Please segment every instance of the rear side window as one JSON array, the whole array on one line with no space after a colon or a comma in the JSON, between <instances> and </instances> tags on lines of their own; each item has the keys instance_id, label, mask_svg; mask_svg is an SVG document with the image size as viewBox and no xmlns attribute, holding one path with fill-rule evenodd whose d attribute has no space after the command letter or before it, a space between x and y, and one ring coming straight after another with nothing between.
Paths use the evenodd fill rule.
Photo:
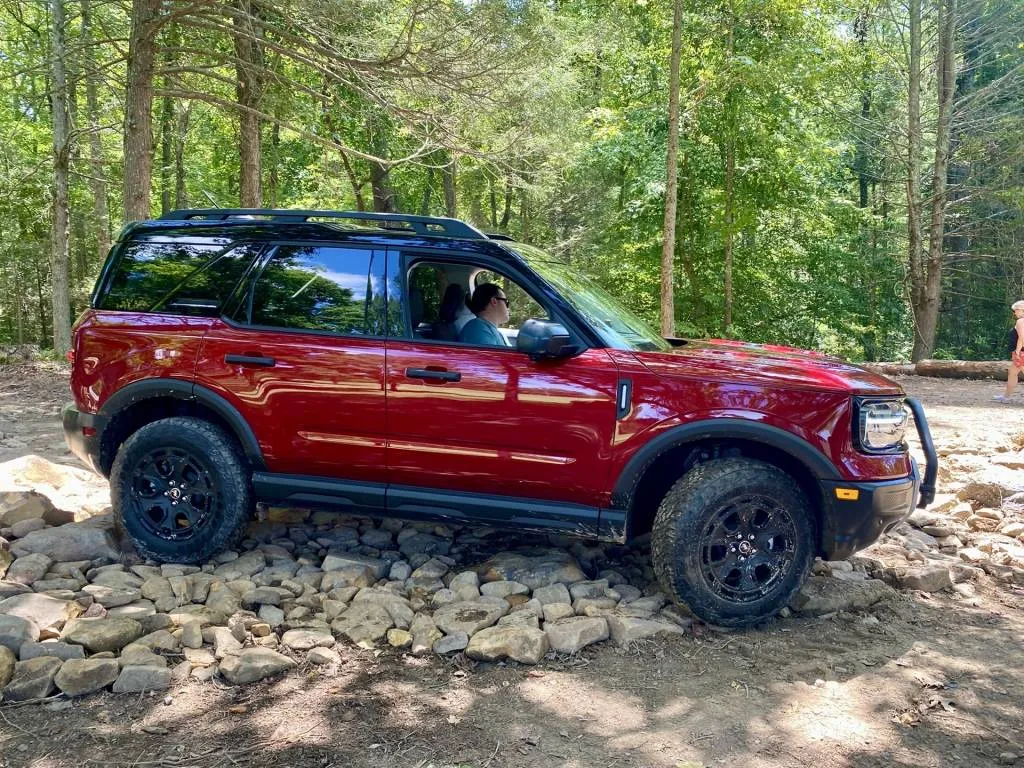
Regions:
<instances>
[{"instance_id":1,"label":"rear side window","mask_svg":"<svg viewBox=\"0 0 1024 768\"><path fill-rule=\"evenodd\" d=\"M386 331L385 284L385 260L383 251L311 245L307 246L282 246L277 249L255 281L248 309L243 307L238 320L260 326L351 335L384 336Z\"/></svg>"},{"instance_id":2,"label":"rear side window","mask_svg":"<svg viewBox=\"0 0 1024 768\"><path fill-rule=\"evenodd\" d=\"M143 241L127 244L119 257L106 294L96 303L99 309L207 316L217 316L258 249L247 245L225 250L223 246L209 245L152 243Z\"/></svg>"}]
</instances>

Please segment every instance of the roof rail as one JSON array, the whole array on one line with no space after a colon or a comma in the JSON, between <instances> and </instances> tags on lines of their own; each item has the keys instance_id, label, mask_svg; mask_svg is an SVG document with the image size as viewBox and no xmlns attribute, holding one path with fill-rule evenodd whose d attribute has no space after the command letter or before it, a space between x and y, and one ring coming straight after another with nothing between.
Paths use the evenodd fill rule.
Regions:
<instances>
[{"instance_id":1,"label":"roof rail","mask_svg":"<svg viewBox=\"0 0 1024 768\"><path fill-rule=\"evenodd\" d=\"M508 234L504 233L497 233L489 232L485 233L488 239L494 240L507 241L515 241L514 237Z\"/></svg>"},{"instance_id":2,"label":"roof rail","mask_svg":"<svg viewBox=\"0 0 1024 768\"><path fill-rule=\"evenodd\" d=\"M295 223L303 223L313 219L342 219L372 222L382 228L416 233L420 235L442 235L466 239L489 239L486 235L472 226L457 219L393 213L379 213L373 212L240 208L216 208L212 209L183 209L171 211L161 216L159 220L170 220L187 221L194 220L223 221L248 218Z\"/></svg>"}]
</instances>

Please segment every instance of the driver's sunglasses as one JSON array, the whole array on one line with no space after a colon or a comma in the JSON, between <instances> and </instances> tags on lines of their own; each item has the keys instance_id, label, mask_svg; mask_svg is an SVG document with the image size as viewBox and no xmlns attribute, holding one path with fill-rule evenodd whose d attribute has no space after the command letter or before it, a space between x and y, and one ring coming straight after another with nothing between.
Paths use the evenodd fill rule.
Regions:
<instances>
[{"instance_id":1,"label":"driver's sunglasses","mask_svg":"<svg viewBox=\"0 0 1024 768\"><path fill-rule=\"evenodd\" d=\"M509 299L507 297L495 296L494 298L499 301L501 301L505 303L506 307L510 307Z\"/></svg>"}]
</instances>

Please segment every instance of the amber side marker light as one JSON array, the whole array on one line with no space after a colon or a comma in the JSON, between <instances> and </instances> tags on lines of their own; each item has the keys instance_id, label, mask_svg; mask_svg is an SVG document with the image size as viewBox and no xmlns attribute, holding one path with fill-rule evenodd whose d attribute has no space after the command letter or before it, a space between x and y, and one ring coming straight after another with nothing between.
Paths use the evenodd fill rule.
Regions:
<instances>
[{"instance_id":1,"label":"amber side marker light","mask_svg":"<svg viewBox=\"0 0 1024 768\"><path fill-rule=\"evenodd\" d=\"M835 490L836 497L840 500L856 501L859 497L859 489L837 488Z\"/></svg>"}]
</instances>

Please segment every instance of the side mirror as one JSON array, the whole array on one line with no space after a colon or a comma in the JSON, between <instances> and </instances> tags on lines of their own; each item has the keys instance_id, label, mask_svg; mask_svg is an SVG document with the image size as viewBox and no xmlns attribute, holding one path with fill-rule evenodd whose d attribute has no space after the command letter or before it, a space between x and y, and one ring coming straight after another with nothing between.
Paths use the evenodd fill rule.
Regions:
<instances>
[{"instance_id":1,"label":"side mirror","mask_svg":"<svg viewBox=\"0 0 1024 768\"><path fill-rule=\"evenodd\" d=\"M547 359L558 359L572 356L579 353L579 347L571 342L571 338L567 330L561 324L545 320L535 319L528 319L519 329L516 341L516 350L525 353L534 360Z\"/></svg>"}]
</instances>

